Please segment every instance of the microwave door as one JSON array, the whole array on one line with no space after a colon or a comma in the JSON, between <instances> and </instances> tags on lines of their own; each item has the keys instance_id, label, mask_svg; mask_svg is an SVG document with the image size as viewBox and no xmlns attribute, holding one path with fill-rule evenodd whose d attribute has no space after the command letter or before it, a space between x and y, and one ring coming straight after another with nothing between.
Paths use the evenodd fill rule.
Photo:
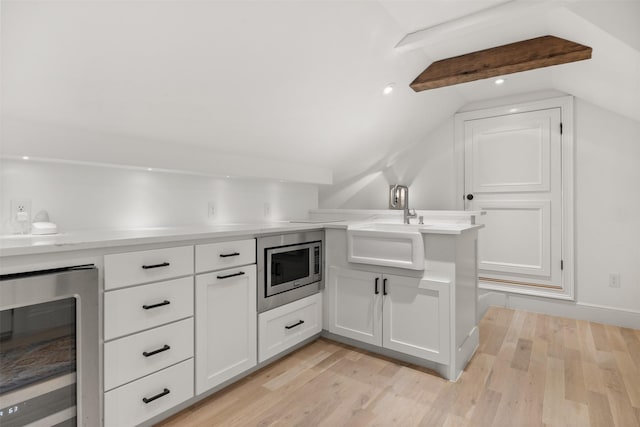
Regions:
<instances>
[{"instance_id":1,"label":"microwave door","mask_svg":"<svg viewBox=\"0 0 640 427\"><path fill-rule=\"evenodd\" d=\"M274 251L269 254L270 261L267 284L267 295L272 295L292 289L297 286L308 283L308 279L310 275L309 260L309 255L310 251L307 246L306 248L288 248L284 251Z\"/></svg>"}]
</instances>

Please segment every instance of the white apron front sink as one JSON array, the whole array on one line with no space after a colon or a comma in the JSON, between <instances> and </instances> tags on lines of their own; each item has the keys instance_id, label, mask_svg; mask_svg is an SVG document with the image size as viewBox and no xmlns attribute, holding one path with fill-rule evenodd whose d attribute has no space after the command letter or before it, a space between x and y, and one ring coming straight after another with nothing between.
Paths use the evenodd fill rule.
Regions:
<instances>
[{"instance_id":1,"label":"white apron front sink","mask_svg":"<svg viewBox=\"0 0 640 427\"><path fill-rule=\"evenodd\" d=\"M420 230L429 226L420 225L394 224L375 223L369 224L350 225L347 229L347 258L348 262L385 266L417 270L424 270L424 255L423 238Z\"/></svg>"}]
</instances>

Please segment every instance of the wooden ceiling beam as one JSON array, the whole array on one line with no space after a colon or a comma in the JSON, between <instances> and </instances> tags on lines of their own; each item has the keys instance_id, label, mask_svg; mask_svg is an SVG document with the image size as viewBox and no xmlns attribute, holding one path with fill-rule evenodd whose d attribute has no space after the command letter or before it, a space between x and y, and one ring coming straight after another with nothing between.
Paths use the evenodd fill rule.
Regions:
<instances>
[{"instance_id":1,"label":"wooden ceiling beam","mask_svg":"<svg viewBox=\"0 0 640 427\"><path fill-rule=\"evenodd\" d=\"M560 38L548 35L479 51L434 62L417 77L410 85L415 92L442 87L545 67L589 59L591 58L592 48L584 45Z\"/></svg>"}]
</instances>

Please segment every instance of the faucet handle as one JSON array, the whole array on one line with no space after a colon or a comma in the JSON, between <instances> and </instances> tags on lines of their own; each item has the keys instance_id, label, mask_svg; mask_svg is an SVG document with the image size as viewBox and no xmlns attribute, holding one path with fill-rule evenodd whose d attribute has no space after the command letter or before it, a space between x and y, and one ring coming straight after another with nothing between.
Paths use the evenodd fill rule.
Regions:
<instances>
[{"instance_id":1,"label":"faucet handle","mask_svg":"<svg viewBox=\"0 0 640 427\"><path fill-rule=\"evenodd\" d=\"M419 221L418 224L422 225L424 224L423 220L424 222L424 215L423 217L422 215L418 217Z\"/></svg>"}]
</instances>

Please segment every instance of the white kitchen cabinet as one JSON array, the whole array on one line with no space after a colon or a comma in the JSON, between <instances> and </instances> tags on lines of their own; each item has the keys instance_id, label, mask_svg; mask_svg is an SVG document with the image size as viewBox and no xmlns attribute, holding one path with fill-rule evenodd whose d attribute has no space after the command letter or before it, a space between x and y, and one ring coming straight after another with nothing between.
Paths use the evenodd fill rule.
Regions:
<instances>
[{"instance_id":1,"label":"white kitchen cabinet","mask_svg":"<svg viewBox=\"0 0 640 427\"><path fill-rule=\"evenodd\" d=\"M104 255L105 290L104 295L104 390L105 426L136 426L194 396L193 357L193 285L193 245L174 248L168 248ZM163 280L145 284L141 284L154 280ZM168 280L177 276L187 276Z\"/></svg>"},{"instance_id":2,"label":"white kitchen cabinet","mask_svg":"<svg viewBox=\"0 0 640 427\"><path fill-rule=\"evenodd\" d=\"M456 381L480 343L477 321L477 229L471 228L457 232L432 233L425 231L423 238L425 259L424 270L418 271L374 265L365 266L348 262L346 230L336 228L325 231L327 274L327 285L324 292L326 309L323 327L333 339L433 369L449 380Z\"/></svg>"},{"instance_id":3,"label":"white kitchen cabinet","mask_svg":"<svg viewBox=\"0 0 640 427\"><path fill-rule=\"evenodd\" d=\"M436 282L417 278L355 270L332 266L330 270L330 283L328 291L331 295L330 320L330 332L342 336L436 362L444 362L448 361L449 299L448 282Z\"/></svg>"},{"instance_id":4,"label":"white kitchen cabinet","mask_svg":"<svg viewBox=\"0 0 640 427\"><path fill-rule=\"evenodd\" d=\"M383 275L382 340L382 346L386 348L439 363L446 363L449 359L449 282L442 282L392 275Z\"/></svg>"},{"instance_id":5,"label":"white kitchen cabinet","mask_svg":"<svg viewBox=\"0 0 640 427\"><path fill-rule=\"evenodd\" d=\"M322 329L322 294L315 294L310 296L273 309L258 315L259 337L259 362L261 363L277 355L299 343L320 333Z\"/></svg>"},{"instance_id":6,"label":"white kitchen cabinet","mask_svg":"<svg viewBox=\"0 0 640 427\"><path fill-rule=\"evenodd\" d=\"M257 365L257 310L256 265L249 265L196 276L196 393L200 394Z\"/></svg>"},{"instance_id":7,"label":"white kitchen cabinet","mask_svg":"<svg viewBox=\"0 0 640 427\"><path fill-rule=\"evenodd\" d=\"M329 274L330 315L329 328L330 332L363 342L375 345L382 346L382 304L381 279L379 274L364 271L354 270L337 267L330 267ZM378 289L376 294L376 280Z\"/></svg>"}]
</instances>

